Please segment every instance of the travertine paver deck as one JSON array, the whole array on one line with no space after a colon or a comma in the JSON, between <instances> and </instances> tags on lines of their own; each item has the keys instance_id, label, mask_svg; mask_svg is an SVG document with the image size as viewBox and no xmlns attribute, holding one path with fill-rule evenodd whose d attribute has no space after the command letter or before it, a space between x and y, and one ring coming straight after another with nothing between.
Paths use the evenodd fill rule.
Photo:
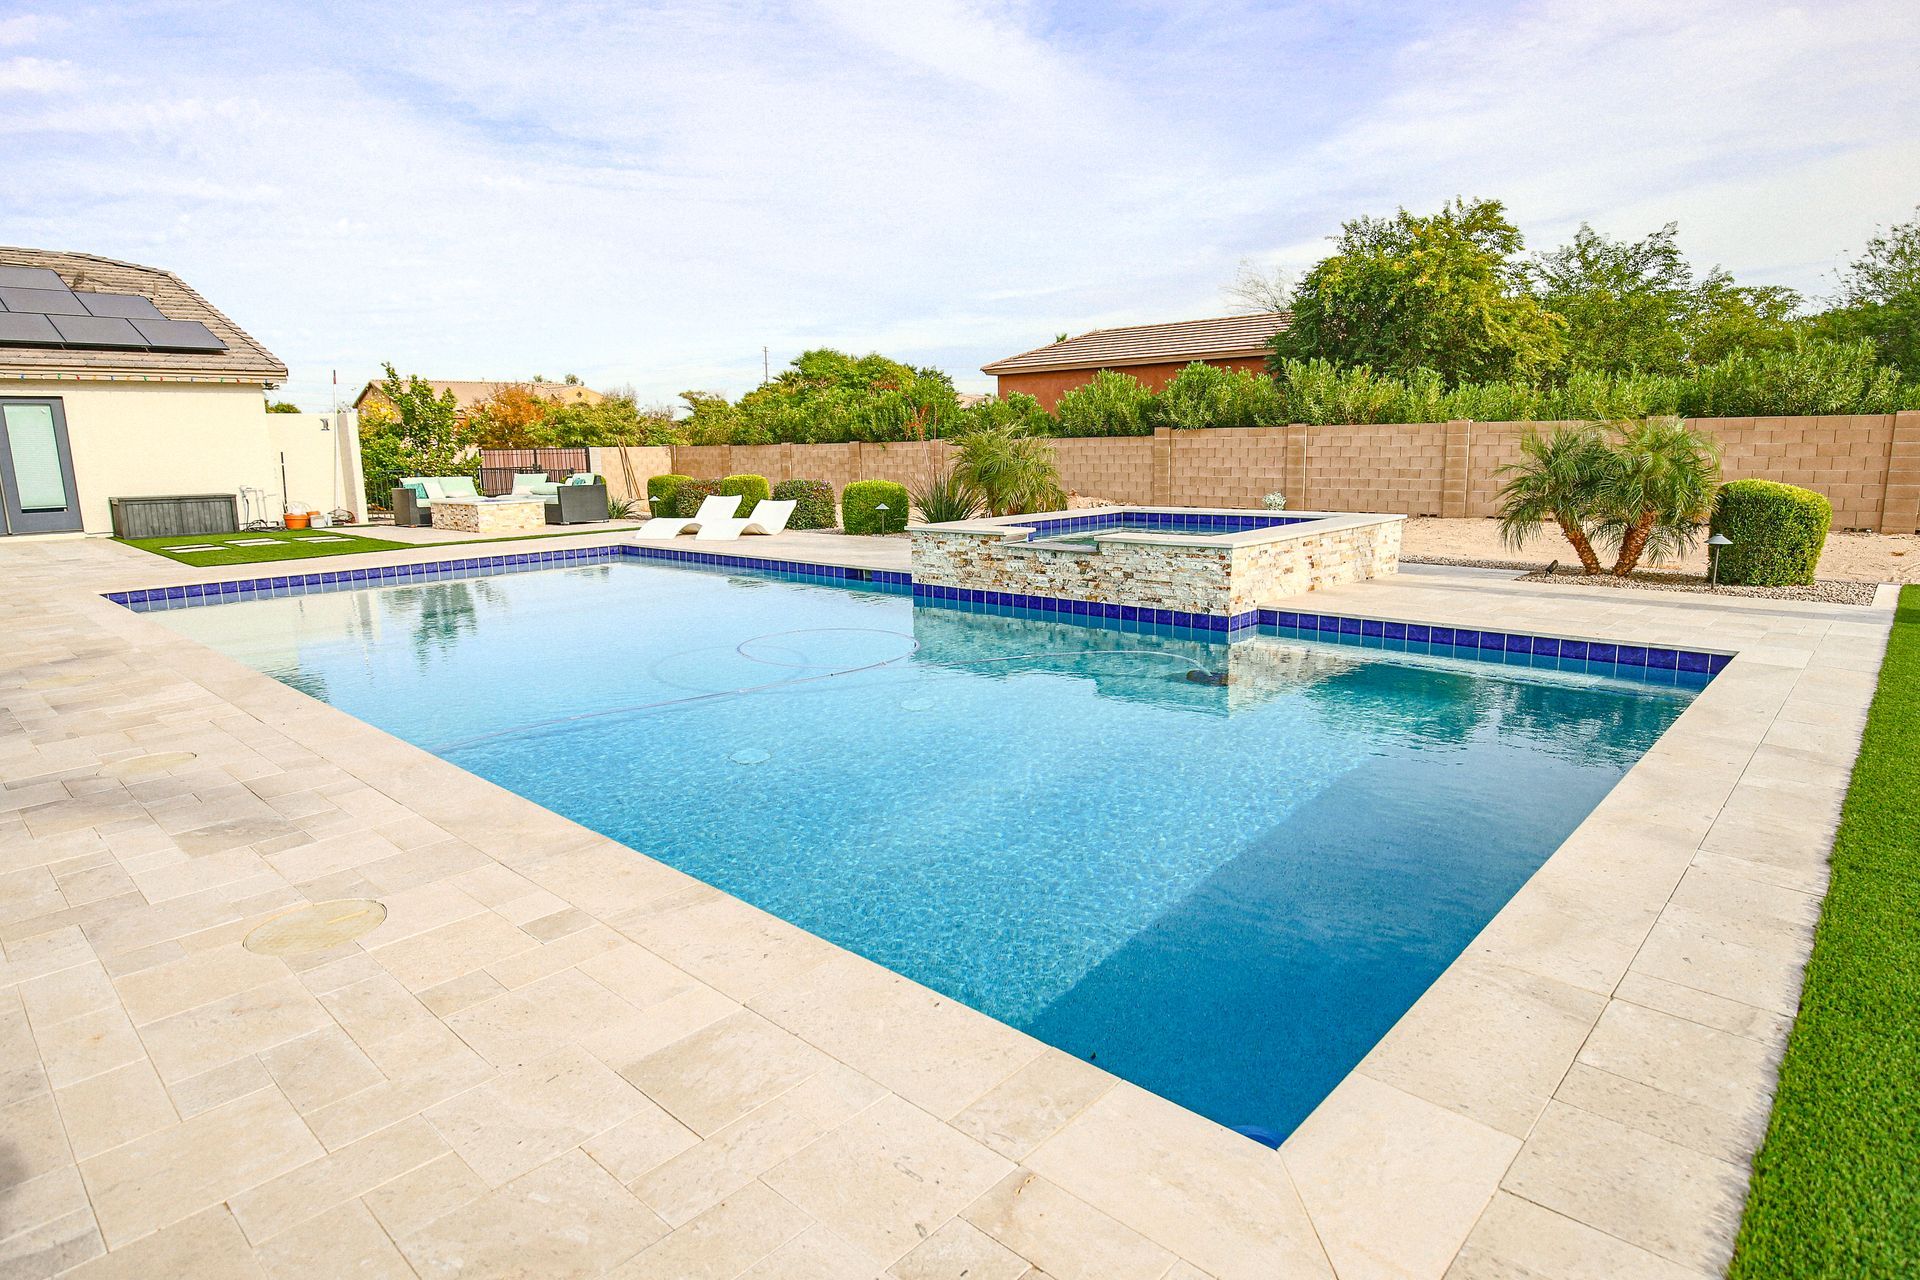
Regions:
<instances>
[{"instance_id":1,"label":"travertine paver deck","mask_svg":"<svg viewBox=\"0 0 1920 1280\"><path fill-rule=\"evenodd\" d=\"M260 572L188 569L97 541L0 543L0 1096L0 1275L295 1276L949 1277L1688 1276L1723 1266L1824 881L1824 856L1887 629L1888 612L1555 589L1431 572L1315 594L1320 609L1740 648L1727 670L1278 1155L530 804L96 597L102 591ZM321 954L260 955L240 945L250 929L304 903L376 898L388 914L373 932ZM899 565L904 542L790 534L754 551L870 565Z\"/></svg>"}]
</instances>

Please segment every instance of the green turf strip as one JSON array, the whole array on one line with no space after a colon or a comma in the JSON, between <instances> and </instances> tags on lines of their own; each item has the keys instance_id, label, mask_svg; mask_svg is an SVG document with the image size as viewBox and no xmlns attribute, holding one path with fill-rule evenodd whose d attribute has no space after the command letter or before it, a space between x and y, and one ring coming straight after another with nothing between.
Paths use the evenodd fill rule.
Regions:
<instances>
[{"instance_id":1,"label":"green turf strip","mask_svg":"<svg viewBox=\"0 0 1920 1280\"><path fill-rule=\"evenodd\" d=\"M1766 1138L1759 1154L1731 1273L1734 1280L1797 1280L1804 1277L1920 1277L1920 586L1905 587L1832 854L1832 875Z\"/></svg>"},{"instance_id":2,"label":"green turf strip","mask_svg":"<svg viewBox=\"0 0 1920 1280\"><path fill-rule=\"evenodd\" d=\"M348 534L329 529L310 532L253 532L187 537L181 536L122 540L126 545L156 554L183 564L201 566L249 564L410 549L412 544ZM169 547L212 546L218 549L204 552L175 552ZM233 542L270 539L273 545L235 546ZM338 542L309 542L314 537L338 536L346 540Z\"/></svg>"}]
</instances>

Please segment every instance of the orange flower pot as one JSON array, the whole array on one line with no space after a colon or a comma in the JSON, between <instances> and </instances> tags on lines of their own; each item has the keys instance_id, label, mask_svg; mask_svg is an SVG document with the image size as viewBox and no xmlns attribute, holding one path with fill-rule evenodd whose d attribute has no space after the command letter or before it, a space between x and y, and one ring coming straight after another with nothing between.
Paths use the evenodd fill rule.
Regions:
<instances>
[{"instance_id":1,"label":"orange flower pot","mask_svg":"<svg viewBox=\"0 0 1920 1280\"><path fill-rule=\"evenodd\" d=\"M288 512L285 516L285 526L287 530L304 530L309 528L310 518L309 512L294 513Z\"/></svg>"}]
</instances>

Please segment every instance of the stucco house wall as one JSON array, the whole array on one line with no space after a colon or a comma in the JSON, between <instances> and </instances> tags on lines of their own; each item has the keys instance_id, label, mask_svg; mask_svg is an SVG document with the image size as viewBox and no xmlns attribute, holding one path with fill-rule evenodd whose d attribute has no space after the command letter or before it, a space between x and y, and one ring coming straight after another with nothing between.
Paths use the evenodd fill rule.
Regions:
<instances>
[{"instance_id":1,"label":"stucco house wall","mask_svg":"<svg viewBox=\"0 0 1920 1280\"><path fill-rule=\"evenodd\" d=\"M997 376L997 393L1002 398L1015 393L1031 395L1050 413L1066 392L1090 382L1099 368L1078 368L1001 374ZM1178 361L1128 365L1117 364L1103 367L1134 377L1150 390L1159 391L1191 361ZM1223 368L1265 372L1265 357L1229 357L1225 358L1202 358L1199 362Z\"/></svg>"}]
</instances>

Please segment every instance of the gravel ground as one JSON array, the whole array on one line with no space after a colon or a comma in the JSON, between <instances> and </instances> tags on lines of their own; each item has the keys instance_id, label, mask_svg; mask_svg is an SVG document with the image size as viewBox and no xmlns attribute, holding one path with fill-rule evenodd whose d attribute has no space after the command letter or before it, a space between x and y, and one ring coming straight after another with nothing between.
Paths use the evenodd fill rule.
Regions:
<instances>
[{"instance_id":1,"label":"gravel ground","mask_svg":"<svg viewBox=\"0 0 1920 1280\"><path fill-rule=\"evenodd\" d=\"M1551 560L1578 565L1576 556L1557 530L1548 530L1518 553L1503 545L1496 522L1490 519L1445 519L1424 517L1407 520L1402 555L1411 560L1542 570ZM1830 535L1817 571L1820 580L1873 583L1920 583L1920 535L1888 535L1836 531ZM1708 569L1704 548L1697 548L1694 554L1681 561L1652 567L1664 570L1676 570L1702 578Z\"/></svg>"}]
</instances>

